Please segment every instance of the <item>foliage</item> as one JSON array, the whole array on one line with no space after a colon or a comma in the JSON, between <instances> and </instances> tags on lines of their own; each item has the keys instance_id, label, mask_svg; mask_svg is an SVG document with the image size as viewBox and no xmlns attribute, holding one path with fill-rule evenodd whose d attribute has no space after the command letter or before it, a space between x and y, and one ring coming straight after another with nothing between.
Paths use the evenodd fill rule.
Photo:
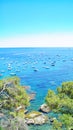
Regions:
<instances>
[{"instance_id":1,"label":"foliage","mask_svg":"<svg viewBox=\"0 0 73 130\"><path fill-rule=\"evenodd\" d=\"M60 116L60 120L62 121L62 125L63 124L65 128L70 129L68 128L73 128L73 117L69 114L64 114Z\"/></svg>"},{"instance_id":2,"label":"foliage","mask_svg":"<svg viewBox=\"0 0 73 130\"><path fill-rule=\"evenodd\" d=\"M57 92L56 94L53 90L49 90L47 95L45 99L45 100L47 104L51 109L52 110L55 112L57 112L63 114L60 118L61 123L62 121L63 127L66 127L73 128L73 123L72 125L73 121L73 83L71 80L70 82L66 82L62 83L62 85L61 86L57 88ZM56 121L54 125L58 122Z\"/></svg>"},{"instance_id":3,"label":"foliage","mask_svg":"<svg viewBox=\"0 0 73 130\"><path fill-rule=\"evenodd\" d=\"M5 129L0 126L0 130L5 130Z\"/></svg>"},{"instance_id":4,"label":"foliage","mask_svg":"<svg viewBox=\"0 0 73 130\"><path fill-rule=\"evenodd\" d=\"M57 108L58 106L59 100L60 100L58 96L53 92L55 91L50 90L49 89L48 94L46 97L46 101L48 105L48 107L49 105L51 109Z\"/></svg>"},{"instance_id":5,"label":"foliage","mask_svg":"<svg viewBox=\"0 0 73 130\"><path fill-rule=\"evenodd\" d=\"M61 89L60 92L59 91L59 86L58 88L58 89L57 89L59 93L60 93L65 93L69 98L73 99L73 81L69 81L71 82L63 82L60 89Z\"/></svg>"},{"instance_id":6,"label":"foliage","mask_svg":"<svg viewBox=\"0 0 73 130\"><path fill-rule=\"evenodd\" d=\"M15 111L17 107L22 106L24 108L28 106L29 104L29 97L26 91L25 92L25 88L20 85L20 79L17 77L12 77L10 78L10 77L2 80L0 80L0 111L9 110L10 112L14 112Z\"/></svg>"},{"instance_id":7,"label":"foliage","mask_svg":"<svg viewBox=\"0 0 73 130\"><path fill-rule=\"evenodd\" d=\"M24 116L27 118L33 118L41 115L41 112L36 111L32 111Z\"/></svg>"},{"instance_id":8,"label":"foliage","mask_svg":"<svg viewBox=\"0 0 73 130\"><path fill-rule=\"evenodd\" d=\"M62 123L60 122L56 119L55 119L53 123L53 128L58 130L62 130L61 127L62 127Z\"/></svg>"}]
</instances>

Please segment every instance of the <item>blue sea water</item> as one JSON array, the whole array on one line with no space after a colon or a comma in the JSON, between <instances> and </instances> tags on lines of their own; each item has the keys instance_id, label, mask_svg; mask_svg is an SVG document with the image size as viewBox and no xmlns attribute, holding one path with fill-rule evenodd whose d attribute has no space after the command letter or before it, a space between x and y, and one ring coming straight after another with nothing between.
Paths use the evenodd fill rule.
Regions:
<instances>
[{"instance_id":1,"label":"blue sea water","mask_svg":"<svg viewBox=\"0 0 73 130\"><path fill-rule=\"evenodd\" d=\"M31 87L31 91L34 92L36 92L36 96L35 100L31 101L31 105L28 109L30 110L28 111L34 110L38 110L41 104L44 103L45 97L47 93L48 89L52 89L52 90L56 91L56 87L61 85L62 82L67 81L73 81L73 48L0 48L0 79L10 76L14 74L20 78L21 80L21 84L24 85L28 85ZM29 130L48 130L52 129L50 128L51 126L47 124L40 126L31 126L30 125ZM53 114L54 113L50 113L49 116L52 116Z\"/></svg>"}]
</instances>

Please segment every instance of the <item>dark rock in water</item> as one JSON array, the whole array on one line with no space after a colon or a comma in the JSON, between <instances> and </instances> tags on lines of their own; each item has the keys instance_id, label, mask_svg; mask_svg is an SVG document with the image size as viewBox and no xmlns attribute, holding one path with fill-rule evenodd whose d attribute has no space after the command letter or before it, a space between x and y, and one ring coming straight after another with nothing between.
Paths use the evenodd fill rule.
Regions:
<instances>
[{"instance_id":1,"label":"dark rock in water","mask_svg":"<svg viewBox=\"0 0 73 130\"><path fill-rule=\"evenodd\" d=\"M50 122L53 123L55 119L56 121L56 118L54 117L52 118L50 118Z\"/></svg>"},{"instance_id":2,"label":"dark rock in water","mask_svg":"<svg viewBox=\"0 0 73 130\"><path fill-rule=\"evenodd\" d=\"M40 107L39 111L47 113L51 111L50 107L46 104L42 104Z\"/></svg>"}]
</instances>

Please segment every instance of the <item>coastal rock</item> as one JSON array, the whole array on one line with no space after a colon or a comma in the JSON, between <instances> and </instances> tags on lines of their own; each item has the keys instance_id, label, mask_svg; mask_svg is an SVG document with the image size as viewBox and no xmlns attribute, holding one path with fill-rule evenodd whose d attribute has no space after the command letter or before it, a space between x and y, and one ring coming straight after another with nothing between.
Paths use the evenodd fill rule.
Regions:
<instances>
[{"instance_id":1,"label":"coastal rock","mask_svg":"<svg viewBox=\"0 0 73 130\"><path fill-rule=\"evenodd\" d=\"M16 108L16 111L24 110L24 107L22 106L20 106Z\"/></svg>"},{"instance_id":2,"label":"coastal rock","mask_svg":"<svg viewBox=\"0 0 73 130\"><path fill-rule=\"evenodd\" d=\"M2 113L0 113L0 118L4 117L4 114Z\"/></svg>"},{"instance_id":3,"label":"coastal rock","mask_svg":"<svg viewBox=\"0 0 73 130\"><path fill-rule=\"evenodd\" d=\"M29 125L32 124L34 124L34 120L32 119L30 119L26 118L25 121L26 119L25 123Z\"/></svg>"},{"instance_id":4,"label":"coastal rock","mask_svg":"<svg viewBox=\"0 0 73 130\"><path fill-rule=\"evenodd\" d=\"M28 111L25 106L20 106L16 108L16 111L19 112L24 112L25 115Z\"/></svg>"},{"instance_id":5,"label":"coastal rock","mask_svg":"<svg viewBox=\"0 0 73 130\"><path fill-rule=\"evenodd\" d=\"M26 124L31 125L29 124L34 124L41 125L47 122L48 121L48 117L41 113L42 112L33 111L31 112L27 114L26 114L25 118L26 122Z\"/></svg>"},{"instance_id":6,"label":"coastal rock","mask_svg":"<svg viewBox=\"0 0 73 130\"><path fill-rule=\"evenodd\" d=\"M30 90L31 87L29 86L24 86L22 87L26 89L24 90Z\"/></svg>"},{"instance_id":7,"label":"coastal rock","mask_svg":"<svg viewBox=\"0 0 73 130\"><path fill-rule=\"evenodd\" d=\"M24 111L24 114L28 113L28 110L26 108Z\"/></svg>"},{"instance_id":8,"label":"coastal rock","mask_svg":"<svg viewBox=\"0 0 73 130\"><path fill-rule=\"evenodd\" d=\"M27 124L26 124L24 119L20 118L14 118L12 119L8 120L10 119L5 119L3 120L2 118L1 125L3 129L4 130L28 130L28 128Z\"/></svg>"},{"instance_id":9,"label":"coastal rock","mask_svg":"<svg viewBox=\"0 0 73 130\"><path fill-rule=\"evenodd\" d=\"M42 114L43 115L37 116L39 117L34 118L34 124L40 124L41 125L47 122L48 119L47 116L46 116Z\"/></svg>"},{"instance_id":10,"label":"coastal rock","mask_svg":"<svg viewBox=\"0 0 73 130\"><path fill-rule=\"evenodd\" d=\"M50 118L50 122L53 123L55 119L56 121L56 118L54 117L52 118Z\"/></svg>"},{"instance_id":11,"label":"coastal rock","mask_svg":"<svg viewBox=\"0 0 73 130\"><path fill-rule=\"evenodd\" d=\"M35 99L35 95L37 94L33 93L30 93L29 95L29 99L30 101Z\"/></svg>"},{"instance_id":12,"label":"coastal rock","mask_svg":"<svg viewBox=\"0 0 73 130\"><path fill-rule=\"evenodd\" d=\"M43 112L47 113L51 111L50 107L46 104L42 104L39 110L42 112Z\"/></svg>"}]
</instances>

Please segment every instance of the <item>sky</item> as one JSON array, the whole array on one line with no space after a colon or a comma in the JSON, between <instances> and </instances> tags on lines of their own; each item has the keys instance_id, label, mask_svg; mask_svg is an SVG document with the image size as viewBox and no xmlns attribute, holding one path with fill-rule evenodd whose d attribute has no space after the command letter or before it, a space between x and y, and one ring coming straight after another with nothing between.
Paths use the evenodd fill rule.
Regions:
<instances>
[{"instance_id":1,"label":"sky","mask_svg":"<svg viewBox=\"0 0 73 130\"><path fill-rule=\"evenodd\" d=\"M29 47L33 46L35 47L39 46L44 47L44 46L48 47L63 46L73 46L73 0L0 0L0 47Z\"/></svg>"}]
</instances>

